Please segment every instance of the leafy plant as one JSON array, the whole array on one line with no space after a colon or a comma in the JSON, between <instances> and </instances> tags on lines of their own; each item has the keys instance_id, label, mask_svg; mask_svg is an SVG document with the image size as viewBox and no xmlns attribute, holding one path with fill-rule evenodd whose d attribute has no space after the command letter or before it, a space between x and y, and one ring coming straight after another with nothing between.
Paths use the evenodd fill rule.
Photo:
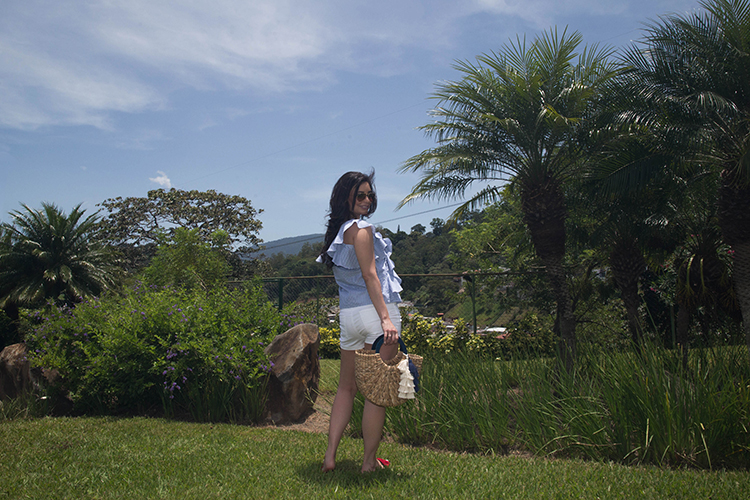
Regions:
<instances>
[{"instance_id":1,"label":"leafy plant","mask_svg":"<svg viewBox=\"0 0 750 500\"><path fill-rule=\"evenodd\" d=\"M12 211L13 225L2 224L3 235L0 239L0 306L11 321L7 342L12 343L22 340L17 329L20 308L42 306L47 300L70 306L86 297L96 296L116 286L119 276L116 260L111 250L98 243L97 215L93 214L84 218L85 211L76 206L67 214L54 204L44 203L39 211L23 205L24 211Z\"/></svg>"},{"instance_id":2,"label":"leafy plant","mask_svg":"<svg viewBox=\"0 0 750 500\"><path fill-rule=\"evenodd\" d=\"M320 339L319 354L322 358L335 359L340 358L340 327L333 325L332 326L319 328Z\"/></svg>"},{"instance_id":3,"label":"leafy plant","mask_svg":"<svg viewBox=\"0 0 750 500\"><path fill-rule=\"evenodd\" d=\"M432 348L431 342L442 337L447 331L444 323L440 320L435 318L431 319L426 318L417 312L411 314L402 316L402 331L401 335L410 352L421 355L431 352Z\"/></svg>"},{"instance_id":4,"label":"leafy plant","mask_svg":"<svg viewBox=\"0 0 750 500\"><path fill-rule=\"evenodd\" d=\"M176 228L172 236L164 234L158 237L159 243L155 256L143 273L145 283L161 286L172 286L182 288L192 288L199 287L205 289L213 288L224 284L230 272L230 267L221 252L224 245L220 242L213 246L201 240L198 230L194 229Z\"/></svg>"},{"instance_id":5,"label":"leafy plant","mask_svg":"<svg viewBox=\"0 0 750 500\"><path fill-rule=\"evenodd\" d=\"M78 411L101 413L141 412L160 406L167 415L191 414L194 419L216 421L228 420L253 421L259 418L266 375L271 366L263 351L264 346L283 328L278 314L257 285L244 290L230 291L216 288L211 294L197 288L189 291L138 284L121 296L89 300L72 309L51 307L35 315L37 325L29 341L34 365L58 370Z\"/></svg>"}]
</instances>

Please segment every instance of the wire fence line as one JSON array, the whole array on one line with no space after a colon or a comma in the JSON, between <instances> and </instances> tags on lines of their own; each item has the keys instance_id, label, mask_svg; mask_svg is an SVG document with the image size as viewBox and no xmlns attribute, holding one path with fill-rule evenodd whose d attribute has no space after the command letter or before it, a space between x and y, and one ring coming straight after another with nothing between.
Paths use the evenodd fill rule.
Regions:
<instances>
[{"instance_id":1,"label":"wire fence line","mask_svg":"<svg viewBox=\"0 0 750 500\"><path fill-rule=\"evenodd\" d=\"M473 271L458 273L409 274L401 274L403 291L402 298L408 305L424 316L431 317L443 317L450 321L459 318L468 323L469 328L476 332L508 320L513 314L513 308L505 298L506 293L520 276L540 275L540 269L522 272L503 271L499 272ZM270 301L281 310L288 304L317 302L337 305L338 287L332 274L316 276L291 276L262 278L263 287ZM324 317L317 320L321 324L328 319ZM338 311L331 311L333 316Z\"/></svg>"}]
</instances>

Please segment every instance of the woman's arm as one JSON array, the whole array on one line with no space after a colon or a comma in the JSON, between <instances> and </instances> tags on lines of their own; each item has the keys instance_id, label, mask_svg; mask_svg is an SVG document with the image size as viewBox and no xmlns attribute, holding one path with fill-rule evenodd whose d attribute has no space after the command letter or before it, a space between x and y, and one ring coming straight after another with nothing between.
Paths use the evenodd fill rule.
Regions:
<instances>
[{"instance_id":1,"label":"woman's arm","mask_svg":"<svg viewBox=\"0 0 750 500\"><path fill-rule=\"evenodd\" d=\"M377 275L374 252L374 240L372 228L360 228L355 222L344 234L345 243L353 244L357 258L369 296L379 316L384 334L384 344L389 345L398 343L398 332L391 320L382 293L381 283Z\"/></svg>"}]
</instances>

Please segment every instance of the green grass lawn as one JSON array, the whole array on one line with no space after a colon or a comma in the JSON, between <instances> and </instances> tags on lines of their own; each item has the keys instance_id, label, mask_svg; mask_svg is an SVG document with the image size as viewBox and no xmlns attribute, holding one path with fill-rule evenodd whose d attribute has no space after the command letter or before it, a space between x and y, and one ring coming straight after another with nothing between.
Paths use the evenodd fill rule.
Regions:
<instances>
[{"instance_id":1,"label":"green grass lawn","mask_svg":"<svg viewBox=\"0 0 750 500\"><path fill-rule=\"evenodd\" d=\"M381 445L379 456L392 460L391 468L367 475L359 474L362 446L361 440L345 437L341 445L337 470L327 474L319 473L326 442L326 435L270 428L260 428L223 424L203 424L144 418L86 418L22 419L0 421L0 498L62 499L67 498L176 498L182 499L331 498L607 498L750 499L750 473L663 469L654 467L626 467L618 464L505 456L484 456L444 452L387 442ZM323 360L321 390L329 395L336 388L338 361Z\"/></svg>"},{"instance_id":2,"label":"green grass lawn","mask_svg":"<svg viewBox=\"0 0 750 500\"><path fill-rule=\"evenodd\" d=\"M380 455L392 460L391 468L368 475L360 474L361 441L345 437L341 445L338 470L324 475L319 471L327 437L321 434L219 424L200 424L142 418L46 418L3 422L0 426L0 498L178 498L182 499L231 498L630 498L705 498L739 499L750 498L750 474L738 472L708 472L639 468L580 461L481 456L414 449L393 443L382 443Z\"/></svg>"}]
</instances>

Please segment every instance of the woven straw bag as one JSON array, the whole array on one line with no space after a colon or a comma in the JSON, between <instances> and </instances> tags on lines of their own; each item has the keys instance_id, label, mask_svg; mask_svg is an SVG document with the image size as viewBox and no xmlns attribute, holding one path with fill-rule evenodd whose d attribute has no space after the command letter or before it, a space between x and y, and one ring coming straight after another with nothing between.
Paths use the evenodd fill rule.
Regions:
<instances>
[{"instance_id":1,"label":"woven straw bag","mask_svg":"<svg viewBox=\"0 0 750 500\"><path fill-rule=\"evenodd\" d=\"M407 357L405 344L399 339L401 350L391 360L383 361L379 353L379 344L377 340L374 344L378 349L361 349L355 351L355 376L358 389L362 392L366 399L379 406L388 407L398 406L407 400L398 397L398 393L401 376L401 372L397 365ZM422 356L408 355L409 360L413 362L419 373L421 373L422 363Z\"/></svg>"}]
</instances>

